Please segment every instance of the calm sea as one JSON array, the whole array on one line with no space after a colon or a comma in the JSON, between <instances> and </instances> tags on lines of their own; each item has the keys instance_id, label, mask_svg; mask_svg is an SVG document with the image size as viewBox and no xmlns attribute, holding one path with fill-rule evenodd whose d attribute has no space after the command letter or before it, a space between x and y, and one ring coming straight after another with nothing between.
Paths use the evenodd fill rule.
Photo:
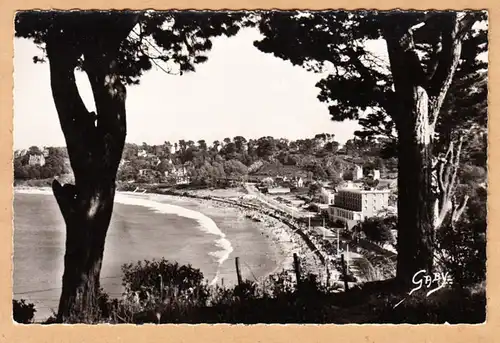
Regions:
<instances>
[{"instance_id":1,"label":"calm sea","mask_svg":"<svg viewBox=\"0 0 500 343\"><path fill-rule=\"evenodd\" d=\"M201 269L207 280L233 284L236 279L234 260L236 256L240 257L243 277L250 279L261 277L273 271L276 267L277 253L268 240L261 233L258 224L246 218L236 209L220 209L188 199L181 200L158 196L147 196L135 197L118 195L107 238L101 275L102 287L113 297L119 297L123 290L121 283L121 266L125 263L135 262L146 259L164 258ZM16 193L14 199L14 223L13 290L15 299L23 298L37 305L36 320L48 317L52 310L56 311L61 288L65 238L65 226L54 197L48 194Z\"/></svg>"}]
</instances>

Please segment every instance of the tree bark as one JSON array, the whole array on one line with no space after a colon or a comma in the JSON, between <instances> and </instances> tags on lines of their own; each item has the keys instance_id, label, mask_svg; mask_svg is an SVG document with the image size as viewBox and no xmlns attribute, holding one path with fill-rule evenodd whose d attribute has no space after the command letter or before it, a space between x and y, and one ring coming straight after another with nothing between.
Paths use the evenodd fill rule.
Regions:
<instances>
[{"instance_id":1,"label":"tree bark","mask_svg":"<svg viewBox=\"0 0 500 343\"><path fill-rule=\"evenodd\" d=\"M64 259L64 272L62 282L62 291L57 316L58 322L94 322L99 317L98 300L100 285L99 281L106 236L112 213L115 190L115 179L126 136L125 105L126 92L116 72L116 56L120 43L128 34L135 24L136 17L120 22L114 17L91 14L84 20L77 20L73 22L66 20L55 21L54 27L48 36L46 46L50 67L52 93L66 142L71 164L75 177L75 185L66 184L62 186L55 179L52 188L66 224L66 251ZM87 73L93 90L97 114L88 112L79 94L74 75L76 65L82 56L84 60L84 69ZM111 17L113 22L108 22L109 32L100 33L101 29Z\"/></svg>"},{"instance_id":2,"label":"tree bark","mask_svg":"<svg viewBox=\"0 0 500 343\"><path fill-rule=\"evenodd\" d=\"M403 283L409 283L416 272L423 269L431 272L433 259L433 209L432 177L431 134L430 125L427 114L427 99L425 91L417 87L413 95L414 106L408 109L408 114L401 119L398 132L399 139L398 180L398 253L397 276Z\"/></svg>"}]
</instances>

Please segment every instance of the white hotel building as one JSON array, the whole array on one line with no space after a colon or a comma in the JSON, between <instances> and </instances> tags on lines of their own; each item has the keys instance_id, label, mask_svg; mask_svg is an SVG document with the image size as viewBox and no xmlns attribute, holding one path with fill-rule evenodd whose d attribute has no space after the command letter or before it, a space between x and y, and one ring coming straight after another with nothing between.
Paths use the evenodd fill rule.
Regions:
<instances>
[{"instance_id":1,"label":"white hotel building","mask_svg":"<svg viewBox=\"0 0 500 343\"><path fill-rule=\"evenodd\" d=\"M388 208L389 196L391 191L387 189L381 190L344 189L341 189L335 195L334 204L329 207L328 214L332 221L340 220L347 224L349 229L366 218L377 216L380 211Z\"/></svg>"}]
</instances>

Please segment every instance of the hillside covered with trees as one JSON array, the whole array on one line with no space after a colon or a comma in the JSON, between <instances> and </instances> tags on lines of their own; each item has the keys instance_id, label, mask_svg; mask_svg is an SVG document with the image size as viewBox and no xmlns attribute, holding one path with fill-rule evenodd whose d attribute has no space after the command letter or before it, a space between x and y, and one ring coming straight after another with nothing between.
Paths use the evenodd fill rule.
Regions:
<instances>
[{"instance_id":1,"label":"hillside covered with trees","mask_svg":"<svg viewBox=\"0 0 500 343\"><path fill-rule=\"evenodd\" d=\"M228 180L244 180L252 176L273 176L301 177L308 181L319 180L337 183L344 179L352 179L352 170L355 164L361 166L367 171L374 169L380 170L382 176L393 177L397 174L397 161L395 157L381 158L382 142L355 137L349 140L341 147L331 134L323 133L311 138L289 140L284 138L262 137L258 139L250 139L240 136L215 141L209 144L203 140L195 142L191 140L182 140L172 143L168 141L161 145L138 144L126 143L117 176L117 181L144 183L164 183L175 184L177 179L184 176L194 185L212 187L223 184ZM32 147L23 155L17 152L14 162L15 178L20 180L33 179L46 179L69 172L66 161L68 156L64 149L50 148L52 153L44 166L29 164L29 156L43 154L38 148Z\"/></svg>"},{"instance_id":2,"label":"hillside covered with trees","mask_svg":"<svg viewBox=\"0 0 500 343\"><path fill-rule=\"evenodd\" d=\"M149 145L145 143L141 145L125 144L123 160L118 173L118 180L123 181L154 182L174 182L180 168L184 169L192 184L203 186L216 186L227 179L244 179L250 176L274 176L301 177L308 180L325 180L338 182L342 172L348 179L350 171L356 163L367 169L380 169L383 174L395 174L397 162L394 158L383 159L379 157L380 145L357 138L349 140L341 150L333 136L326 134L319 134L312 138L296 140L279 139L268 136L257 139L249 139L239 136L228 138L208 144L203 139L197 142L181 140L173 143L167 141L162 145ZM140 169L153 171L146 176L140 174Z\"/></svg>"}]
</instances>

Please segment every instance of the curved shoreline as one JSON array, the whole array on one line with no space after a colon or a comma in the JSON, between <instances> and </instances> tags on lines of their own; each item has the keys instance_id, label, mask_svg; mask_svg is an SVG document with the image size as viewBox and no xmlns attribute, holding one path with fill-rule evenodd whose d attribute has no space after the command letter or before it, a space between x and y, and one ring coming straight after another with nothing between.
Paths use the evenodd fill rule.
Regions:
<instances>
[{"instance_id":1,"label":"curved shoreline","mask_svg":"<svg viewBox=\"0 0 500 343\"><path fill-rule=\"evenodd\" d=\"M114 202L127 205L141 206L162 214L173 214L182 217L195 220L199 225L199 229L204 232L213 235L218 236L214 244L222 249L214 252L210 252L209 254L217 259L218 266L216 274L210 283L212 285L217 282L221 266L229 257L234 250L234 249L230 241L226 238L226 234L219 228L212 218L199 211L192 210L184 207L172 204L164 203L152 200L139 195L134 197L121 192L116 194Z\"/></svg>"},{"instance_id":2,"label":"curved shoreline","mask_svg":"<svg viewBox=\"0 0 500 343\"><path fill-rule=\"evenodd\" d=\"M221 255L215 256L218 260L218 266L216 275L210 284L216 283L220 268L230 255L233 250L232 244L226 239L224 234L211 217L205 214L201 211L192 210L178 205L160 201L160 199L165 200L182 200L180 201L192 200L194 203L202 205L206 202L210 202L210 206L227 208L230 207L242 211L242 207L230 203L218 201L214 199L187 197L180 195L176 195L156 193L149 192L145 193L121 191L116 191L115 201L122 204L131 205L142 206L161 213L169 213L196 220L200 225L202 231L221 237L214 242L216 246L223 248L223 250L218 250L213 253ZM293 240L285 234L287 233L281 225L286 225L276 220L266 220L262 219L262 225L258 225L260 231L268 240L271 245L271 249L276 266L273 270L264 272L258 279L264 279L282 269L289 270L293 268L293 252L300 252L293 242ZM53 195L51 187L14 187L14 192L29 194L36 194ZM210 224L207 229L203 229L207 223ZM263 215L257 212L256 215ZM161 198L156 200L155 197Z\"/></svg>"},{"instance_id":3,"label":"curved shoreline","mask_svg":"<svg viewBox=\"0 0 500 343\"><path fill-rule=\"evenodd\" d=\"M231 208L240 211L244 214L249 214L250 210L253 212L252 217L259 217L262 225L258 225L261 234L265 236L273 247L275 258L276 267L272 270L259 277L259 279L264 279L280 270L293 271L293 253L302 250L297 245L295 241L288 231L290 230L285 223L278 219L268 216L260 211L239 205L221 198L213 197L208 197L185 196L181 194L168 194L152 192L138 193L140 192L129 192L125 191L118 193L129 195L134 198L151 197L158 197L165 200L183 201L190 200L197 204L203 205L208 202L213 208Z\"/></svg>"},{"instance_id":4,"label":"curved shoreline","mask_svg":"<svg viewBox=\"0 0 500 343\"><path fill-rule=\"evenodd\" d=\"M308 235L303 230L300 226L293 223L284 214L277 210L272 208L242 200L246 194L240 193L238 200L210 195L198 195L187 192L179 193L170 191L162 192L149 192L145 189L144 193L127 192L131 194L154 194L158 196L164 196L182 199L194 199L200 201L209 201L214 204L218 204L223 207L227 206L239 209L247 212L249 211L253 213L253 217L257 216L261 220L267 220L274 221L281 224L282 228L276 232L272 228L273 224L266 223L261 226L261 230L266 230L266 237L274 235L271 239L274 243L281 241L280 248L286 256L273 272L268 274L269 275L274 273L280 269L291 272L292 278L295 276L293 272L293 253L298 253L301 259L302 268L306 273L308 272L325 277L328 273L332 274L335 271L325 272L324 267L327 267L327 259L323 254L320 249ZM293 239L296 234L300 237L298 240ZM283 244L283 238L290 244Z\"/></svg>"},{"instance_id":5,"label":"curved shoreline","mask_svg":"<svg viewBox=\"0 0 500 343\"><path fill-rule=\"evenodd\" d=\"M291 272L293 278L293 254L296 253L301 256L302 266L305 272L312 272L316 274L323 274L323 268L326 262L325 258L321 252L301 228L295 225L275 210L243 200L238 201L233 199L220 197L211 195L203 196L187 193L189 192L179 193L170 191L166 192L155 192L144 190L144 192L118 191L116 193L115 202L122 203L123 198L119 199L121 195L130 196L130 199L142 201L148 201L148 198L157 196L167 200L170 198L176 200L182 200L191 199L202 205L206 201L211 203L215 207L229 207L234 208L246 213L251 213L252 218L258 218L262 223L259 227L262 234L266 236L274 247L277 267L273 270L260 278L263 279L275 273L280 270ZM14 192L38 194L53 194L51 187L14 187ZM202 216L208 218L213 222L213 220L201 212L186 209L181 206L169 204L170 206L174 206L198 213ZM144 206L139 203L127 202L127 204L133 205ZM183 215L176 212L170 212L182 216ZM145 206L156 210L153 206ZM222 233L217 226L218 231ZM155 203L162 204L162 202Z\"/></svg>"}]
</instances>

